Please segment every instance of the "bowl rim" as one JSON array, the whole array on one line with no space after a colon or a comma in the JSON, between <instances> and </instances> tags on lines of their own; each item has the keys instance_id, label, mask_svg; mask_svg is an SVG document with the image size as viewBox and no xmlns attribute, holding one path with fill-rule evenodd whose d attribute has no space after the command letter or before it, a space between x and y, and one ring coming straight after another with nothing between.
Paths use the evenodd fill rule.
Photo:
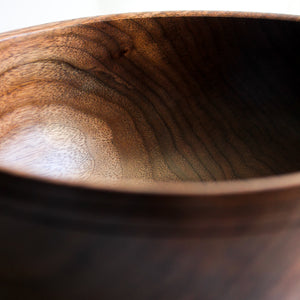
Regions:
<instances>
[{"instance_id":1,"label":"bowl rim","mask_svg":"<svg viewBox=\"0 0 300 300\"><path fill-rule=\"evenodd\" d=\"M189 196L228 195L273 191L296 188L300 188L300 171L289 173L255 178L200 182L198 181L160 181L154 182L142 180L130 179L125 179L110 181L105 181L98 183L85 182L80 180L68 180L44 177L24 172L25 171L11 169L7 167L0 166L0 174L5 175L14 176L39 182L44 182L53 185L81 188L86 188L101 191L106 191L127 193L160 194L166 195ZM214 11L202 11L194 10L192 11L172 11L146 12L115 14L92 17L78 18L71 20L67 20L28 27L11 31L0 33L0 43L5 41L30 35L44 34L53 30L71 27L78 25L84 25L97 22L132 19L176 17L217 17L228 18L261 19L276 20L300 22L300 15L268 13L250 12Z\"/></svg>"},{"instance_id":2,"label":"bowl rim","mask_svg":"<svg viewBox=\"0 0 300 300\"><path fill-rule=\"evenodd\" d=\"M300 171L284 174L244 179L237 179L214 181L149 181L133 179L104 180L99 183L94 183L86 181L76 180L66 180L62 178L45 177L29 173L19 170L15 170L0 166L0 176L18 177L19 180L28 180L33 181L37 184L42 182L50 185L59 186L70 188L80 188L103 192L117 192L121 193L132 194L180 196L220 196L258 193L263 192L272 192L281 190L300 189Z\"/></svg>"},{"instance_id":3,"label":"bowl rim","mask_svg":"<svg viewBox=\"0 0 300 300\"><path fill-rule=\"evenodd\" d=\"M0 43L2 41L32 34L43 33L53 30L58 29L66 28L78 25L85 25L96 22L135 19L157 18L174 17L172 18L183 17L212 17L235 18L258 19L278 20L287 21L293 21L300 22L300 15L286 14L274 13L254 12L232 11L195 10L175 10L173 11L161 11L139 12L126 13L112 14L97 16L85 17L47 23L26 27L5 32L0 32Z\"/></svg>"}]
</instances>

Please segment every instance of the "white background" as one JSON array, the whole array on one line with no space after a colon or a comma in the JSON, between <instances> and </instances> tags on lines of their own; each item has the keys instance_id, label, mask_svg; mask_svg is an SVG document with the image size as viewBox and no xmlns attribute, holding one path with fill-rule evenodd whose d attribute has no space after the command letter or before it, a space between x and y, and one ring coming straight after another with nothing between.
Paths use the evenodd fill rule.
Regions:
<instances>
[{"instance_id":1,"label":"white background","mask_svg":"<svg viewBox=\"0 0 300 300\"><path fill-rule=\"evenodd\" d=\"M266 12L290 14L300 15L300 0L206 0L182 0L178 1L174 0L69 0L0 0L0 32L3 32L28 26L69 19L107 14L134 12L170 10L216 10L237 11Z\"/></svg>"}]
</instances>

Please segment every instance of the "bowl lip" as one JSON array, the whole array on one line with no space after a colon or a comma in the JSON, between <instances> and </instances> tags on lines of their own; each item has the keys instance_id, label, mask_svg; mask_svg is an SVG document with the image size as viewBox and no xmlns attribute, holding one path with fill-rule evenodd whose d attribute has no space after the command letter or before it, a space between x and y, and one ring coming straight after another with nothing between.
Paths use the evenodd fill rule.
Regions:
<instances>
[{"instance_id":1,"label":"bowl lip","mask_svg":"<svg viewBox=\"0 0 300 300\"><path fill-rule=\"evenodd\" d=\"M256 19L278 20L287 21L293 21L300 22L300 15L274 13L256 12L234 11L225 11L203 10L175 10L173 11L158 11L140 12L122 13L78 18L54 22L31 26L0 33L0 42L1 42L7 39L15 38L32 34L43 33L57 29L67 28L78 25L86 25L91 23L107 21L111 21L135 19L160 18L171 17L175 18L180 17L212 17L233 18Z\"/></svg>"},{"instance_id":2,"label":"bowl lip","mask_svg":"<svg viewBox=\"0 0 300 300\"><path fill-rule=\"evenodd\" d=\"M155 194L185 196L203 196L226 195L265 192L269 192L296 188L300 190L300 171L284 174L256 178L216 181L198 182L184 181L180 182L174 181L160 181L154 182L142 180L130 179L124 179L113 181L104 181L100 183L94 183L77 180L68 180L53 178L49 178L27 173L21 170L15 170L0 166L0 173L5 176L6 175L32 180L36 182L42 182L59 186L66 186L72 188L85 188L95 190L101 192L105 191L135 194ZM44 34L51 31L80 25L84 25L97 22L136 19L175 17L216 17L229 18L260 19L290 21L300 22L300 15L248 12L216 11L194 11L173 11L145 12L118 14L81 18L43 24L6 32L0 34L0 43L9 40L28 36L34 34Z\"/></svg>"},{"instance_id":3,"label":"bowl lip","mask_svg":"<svg viewBox=\"0 0 300 300\"><path fill-rule=\"evenodd\" d=\"M300 171L284 174L244 179L213 181L149 181L133 179L105 180L99 183L95 183L79 180L65 180L62 178L45 177L29 173L19 170L14 170L0 166L0 176L11 176L20 180L29 180L37 183L45 183L54 186L58 186L70 188L80 188L92 190L100 192L107 192L133 194L156 195L199 197L204 196L219 196L262 193L269 192L274 192L282 190L298 189L300 193Z\"/></svg>"}]
</instances>

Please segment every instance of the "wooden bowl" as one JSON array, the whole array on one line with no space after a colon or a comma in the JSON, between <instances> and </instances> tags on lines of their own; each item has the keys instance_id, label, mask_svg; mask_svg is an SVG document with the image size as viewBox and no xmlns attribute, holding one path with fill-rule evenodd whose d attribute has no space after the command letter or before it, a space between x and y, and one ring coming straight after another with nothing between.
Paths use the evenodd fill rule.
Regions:
<instances>
[{"instance_id":1,"label":"wooden bowl","mask_svg":"<svg viewBox=\"0 0 300 300\"><path fill-rule=\"evenodd\" d=\"M0 35L0 187L0 295L1 299L221 299L294 299L300 295L300 100L300 17L238 13L192 12L175 12L119 15L75 20L30 28Z\"/></svg>"}]
</instances>

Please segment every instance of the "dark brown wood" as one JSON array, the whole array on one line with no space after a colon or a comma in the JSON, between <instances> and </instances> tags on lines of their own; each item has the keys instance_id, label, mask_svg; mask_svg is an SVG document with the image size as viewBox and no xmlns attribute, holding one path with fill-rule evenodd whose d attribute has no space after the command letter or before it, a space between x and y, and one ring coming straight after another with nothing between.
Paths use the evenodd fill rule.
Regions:
<instances>
[{"instance_id":1,"label":"dark brown wood","mask_svg":"<svg viewBox=\"0 0 300 300\"><path fill-rule=\"evenodd\" d=\"M131 179L146 181L209 181L268 176L298 171L300 167L299 118L299 83L297 54L299 49L298 34L299 23L274 20L219 17L145 17L130 19L124 17L119 20L87 21L69 27L66 22L50 30L37 30L20 36L7 38L1 42L1 125L0 162L3 167L36 175L65 180L77 180L95 184L108 180Z\"/></svg>"},{"instance_id":2,"label":"dark brown wood","mask_svg":"<svg viewBox=\"0 0 300 300\"><path fill-rule=\"evenodd\" d=\"M300 294L300 228L300 75L300 18L291 16L202 12L178 12L122 15L76 20L41 26L0 35L0 241L0 297L4 299L271 299L293 299Z\"/></svg>"}]
</instances>

